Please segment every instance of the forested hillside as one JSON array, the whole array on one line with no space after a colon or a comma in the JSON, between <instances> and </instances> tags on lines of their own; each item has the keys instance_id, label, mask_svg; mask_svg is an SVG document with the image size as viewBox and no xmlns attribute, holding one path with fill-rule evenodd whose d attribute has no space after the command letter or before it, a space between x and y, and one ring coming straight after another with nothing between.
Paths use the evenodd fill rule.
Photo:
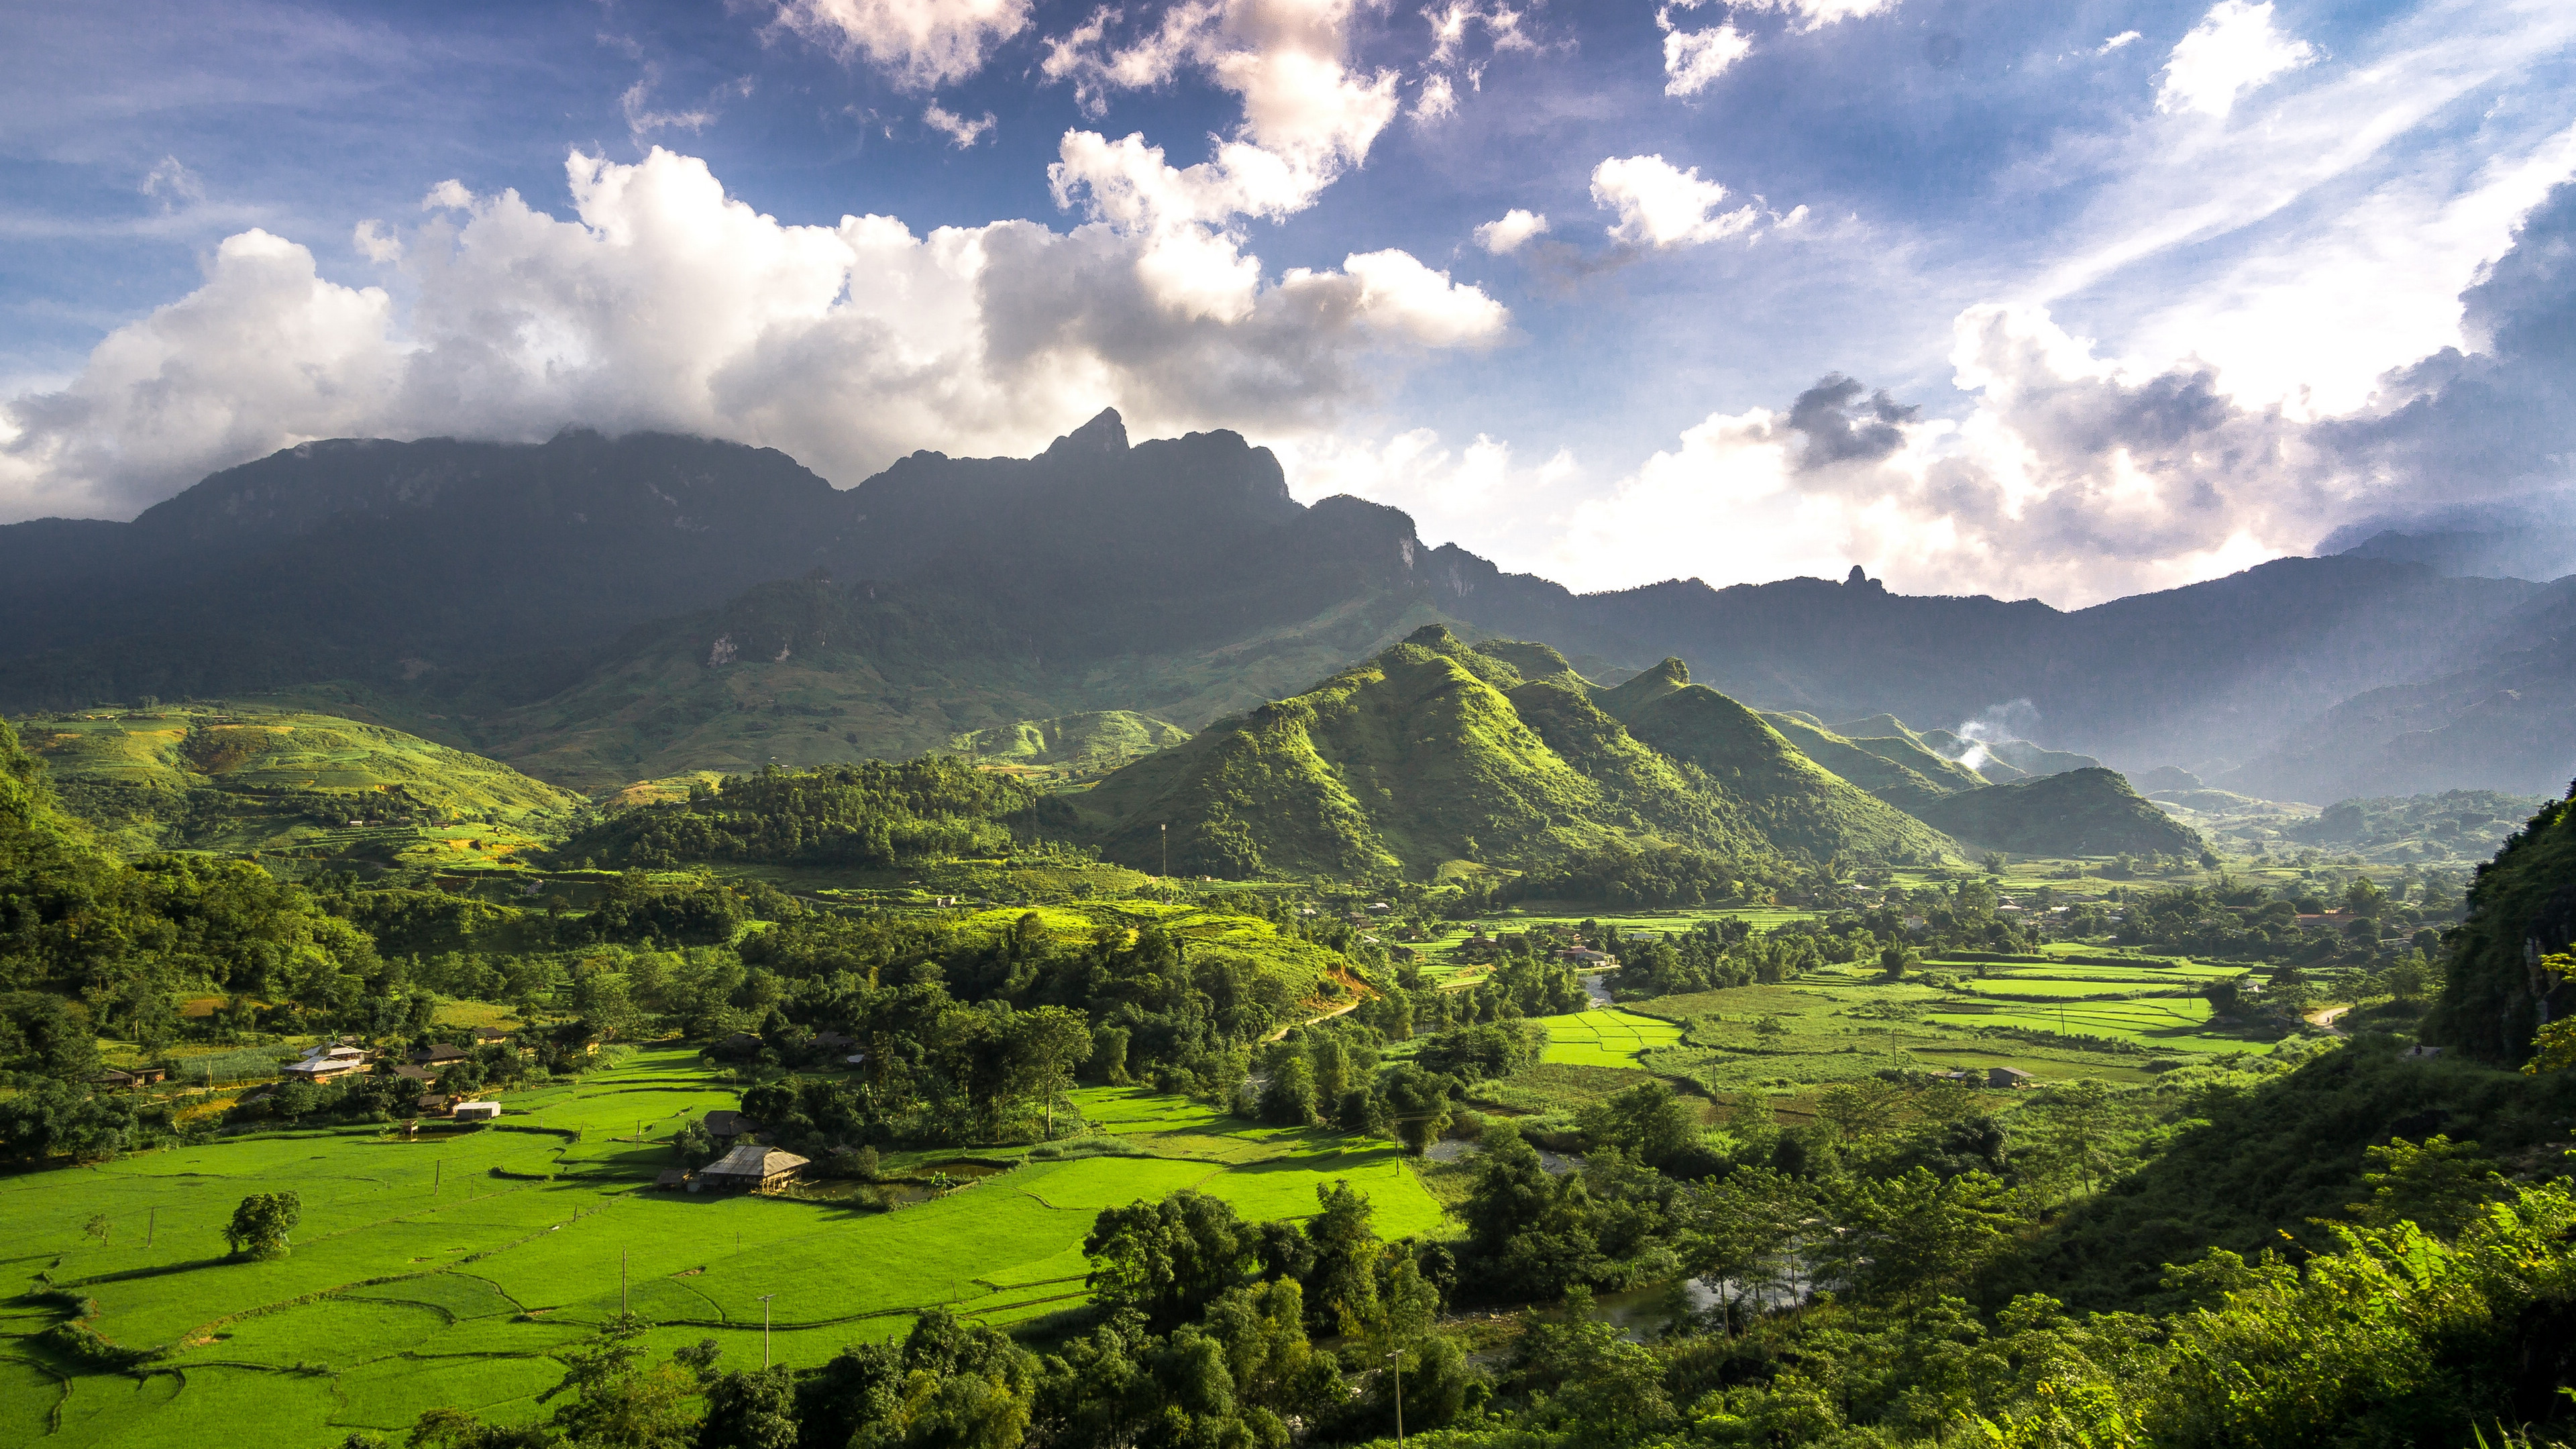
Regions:
<instances>
[{"instance_id":1,"label":"forested hillside","mask_svg":"<svg viewBox=\"0 0 2576 1449\"><path fill-rule=\"evenodd\" d=\"M1029 460L914 456L839 494L780 454L688 439L570 433L541 446L348 440L307 445L213 476L129 525L52 519L0 527L0 605L19 626L0 655L0 708L14 712L253 693L479 750L555 782L595 791L691 769L910 757L975 732L1075 714L1133 710L1189 729L1301 688L1429 623L1553 642L1600 678L1670 656L1734 700L1847 736L1875 714L1914 722L1918 743L2002 706L2027 705L2033 741L1980 761L1997 780L2109 759L2124 768L2248 761L2226 788L2308 801L2453 787L2544 788L2568 712L2567 587L2442 575L2421 564L2366 556L2277 560L2228 578L2065 613L2034 601L1900 597L1864 575L1712 588L1691 580L1587 597L1419 538L1406 514L1349 497L1297 504L1272 454L1228 432L1132 444L1107 413ZM1936 780L1950 768L1894 750L1893 761Z\"/></svg>"},{"instance_id":2,"label":"forested hillside","mask_svg":"<svg viewBox=\"0 0 2576 1449\"><path fill-rule=\"evenodd\" d=\"M2506 841L2493 862L2480 868L2469 895L2471 910L2449 945L2443 992L2427 1023L2427 1036L2486 1061L2515 1066L2528 1057L2541 1026L2576 1013L2576 933L2576 786L2567 798L2548 805Z\"/></svg>"},{"instance_id":3,"label":"forested hillside","mask_svg":"<svg viewBox=\"0 0 2576 1449\"><path fill-rule=\"evenodd\" d=\"M1225 875L1401 873L1421 879L1451 861L1523 867L1562 861L1613 844L1675 846L1751 867L1784 851L1819 859L1837 854L1939 856L1943 840L1808 764L1764 729L1748 748L1714 742L1695 720L1677 714L1670 738L1716 766L1655 748L1595 703L1595 691L1549 649L1469 647L1435 625L1302 694L1213 726L1192 740L1123 769L1074 802L1088 832L1111 857L1151 865L1168 842L1174 870ZM1503 655L1556 671L1533 679Z\"/></svg>"}]
</instances>

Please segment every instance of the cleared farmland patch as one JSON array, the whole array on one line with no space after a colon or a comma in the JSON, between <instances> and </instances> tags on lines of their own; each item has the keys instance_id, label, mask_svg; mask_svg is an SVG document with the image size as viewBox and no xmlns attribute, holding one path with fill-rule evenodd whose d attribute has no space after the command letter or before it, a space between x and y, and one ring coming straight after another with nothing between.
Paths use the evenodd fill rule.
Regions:
<instances>
[{"instance_id":1,"label":"cleared farmland patch","mask_svg":"<svg viewBox=\"0 0 2576 1449\"><path fill-rule=\"evenodd\" d=\"M100 1303L93 1326L115 1345L170 1352L135 1376L72 1371L23 1349L0 1360L0 1442L200 1449L251 1422L281 1444L334 1443L353 1429L393 1436L429 1407L455 1404L502 1423L543 1417L568 1352L626 1307L655 1322L645 1341L658 1353L713 1337L734 1367L760 1362L765 1295L776 1362L817 1366L849 1343L895 1337L934 1304L998 1325L1048 1315L1087 1297L1081 1245L1100 1209L1191 1187L1222 1198L1251 1220L1312 1215L1319 1185L1345 1179L1373 1201L1379 1232L1391 1238L1436 1228L1442 1211L1390 1143L1249 1123L1187 1099L1131 1088L1081 1089L1072 1105L1131 1154L1030 1160L1016 1147L962 1153L1015 1166L913 1207L878 1212L839 1202L646 1190L682 1120L737 1099L681 1050L642 1051L580 1083L506 1095L501 1125L411 1141L378 1127L268 1134L11 1179L0 1185L0 1233L49 1270L56 1285ZM235 1204L252 1191L296 1191L305 1203L290 1257L261 1264L228 1259L221 1232ZM890 1170L912 1170L962 1156L950 1149L888 1155ZM30 1337L60 1320L62 1310L30 1308L6 1329ZM83 1230L102 1211L116 1224L110 1244Z\"/></svg>"}]
</instances>

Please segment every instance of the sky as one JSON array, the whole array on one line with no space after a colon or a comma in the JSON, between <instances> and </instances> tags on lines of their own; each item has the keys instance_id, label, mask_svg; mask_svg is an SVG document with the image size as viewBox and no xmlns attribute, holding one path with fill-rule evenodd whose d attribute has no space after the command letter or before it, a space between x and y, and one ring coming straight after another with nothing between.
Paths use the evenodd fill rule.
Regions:
<instances>
[{"instance_id":1,"label":"sky","mask_svg":"<svg viewBox=\"0 0 2576 1449\"><path fill-rule=\"evenodd\" d=\"M98 4L16 8L0 58L0 519L131 516L216 470L321 436L545 438L568 426L684 431L780 448L845 488L911 451L1024 456L1110 405L1139 437L1227 427L1276 450L1299 498L1350 492L1410 510L1423 535L1589 591L1694 576L1718 585L1863 568L1903 592L2039 597L2065 607L2216 576L2374 531L2576 520L2576 8L2563 1L1973 4L1958 0L1191 0L1106 6L1018 0Z\"/></svg>"}]
</instances>

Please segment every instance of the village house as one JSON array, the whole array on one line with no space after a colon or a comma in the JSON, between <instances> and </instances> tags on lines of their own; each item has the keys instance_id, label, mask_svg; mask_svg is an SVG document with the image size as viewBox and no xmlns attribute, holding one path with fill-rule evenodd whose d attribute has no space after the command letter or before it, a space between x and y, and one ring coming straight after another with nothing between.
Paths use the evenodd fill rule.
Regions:
<instances>
[{"instance_id":1,"label":"village house","mask_svg":"<svg viewBox=\"0 0 2576 1449\"><path fill-rule=\"evenodd\" d=\"M727 1109L710 1110L703 1120L705 1131L718 1145L729 1145L737 1139L759 1132L761 1124L738 1111Z\"/></svg>"},{"instance_id":2,"label":"village house","mask_svg":"<svg viewBox=\"0 0 2576 1449\"><path fill-rule=\"evenodd\" d=\"M367 1064L367 1055L363 1049L352 1045L333 1043L309 1049L300 1060L283 1068L281 1075L315 1081L332 1079L363 1069Z\"/></svg>"},{"instance_id":3,"label":"village house","mask_svg":"<svg viewBox=\"0 0 2576 1449\"><path fill-rule=\"evenodd\" d=\"M451 1114L455 1120L462 1122L491 1122L501 1115L501 1104L493 1101L467 1101L454 1104Z\"/></svg>"},{"instance_id":4,"label":"village house","mask_svg":"<svg viewBox=\"0 0 2576 1449\"><path fill-rule=\"evenodd\" d=\"M415 1066L436 1066L451 1062L465 1060L469 1054L457 1047L446 1043L439 1043L410 1054L406 1061Z\"/></svg>"},{"instance_id":5,"label":"village house","mask_svg":"<svg viewBox=\"0 0 2576 1449\"><path fill-rule=\"evenodd\" d=\"M778 1149L745 1142L699 1172L697 1184L728 1190L773 1191L789 1182L808 1163L808 1159Z\"/></svg>"},{"instance_id":6,"label":"village house","mask_svg":"<svg viewBox=\"0 0 2576 1449\"><path fill-rule=\"evenodd\" d=\"M91 1079L95 1084L112 1089L128 1089L160 1083L166 1079L166 1072L159 1068L139 1067L129 1071L110 1068L100 1072Z\"/></svg>"}]
</instances>

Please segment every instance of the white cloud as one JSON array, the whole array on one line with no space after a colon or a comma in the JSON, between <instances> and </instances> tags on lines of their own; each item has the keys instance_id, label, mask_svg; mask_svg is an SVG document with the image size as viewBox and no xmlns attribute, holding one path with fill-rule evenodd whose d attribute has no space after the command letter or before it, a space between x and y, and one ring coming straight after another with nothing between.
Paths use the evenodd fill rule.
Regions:
<instances>
[{"instance_id":1,"label":"white cloud","mask_svg":"<svg viewBox=\"0 0 2576 1449\"><path fill-rule=\"evenodd\" d=\"M993 48L1019 34L1029 24L1029 0L780 0L776 17L779 25L846 58L860 54L908 87L924 90L963 80L981 69Z\"/></svg>"},{"instance_id":2,"label":"white cloud","mask_svg":"<svg viewBox=\"0 0 2576 1449\"><path fill-rule=\"evenodd\" d=\"M1516 463L1511 445L1482 433L1463 448L1451 448L1431 429L1416 427L1376 443L1335 434L1312 434L1278 450L1291 491L1305 502L1345 492L1404 509L1416 520L1418 535L1427 541L1457 540L1489 558L1525 557L1549 547L1554 537L1553 503L1581 473L1571 452L1561 449L1534 466Z\"/></svg>"},{"instance_id":3,"label":"white cloud","mask_svg":"<svg viewBox=\"0 0 2576 1449\"><path fill-rule=\"evenodd\" d=\"M1166 10L1159 28L1122 49L1107 44L1106 28L1117 12L1104 10L1071 35L1053 40L1040 69L1052 80L1073 80L1078 100L1098 114L1110 91L1166 85L1185 68L1203 69L1215 84L1241 97L1243 119L1212 161L1175 172L1135 134L1114 145L1094 132L1068 132L1051 176L1061 205L1083 200L1121 227L1221 223L1240 215L1280 218L1304 209L1341 174L1360 164L1398 109L1394 71L1361 76L1344 64L1352 0L1207 0Z\"/></svg>"},{"instance_id":4,"label":"white cloud","mask_svg":"<svg viewBox=\"0 0 2576 1449\"><path fill-rule=\"evenodd\" d=\"M145 175L138 188L143 195L157 199L165 209L201 204L206 198L201 180L174 156L166 156Z\"/></svg>"},{"instance_id":5,"label":"white cloud","mask_svg":"<svg viewBox=\"0 0 2576 1449\"><path fill-rule=\"evenodd\" d=\"M1763 408L1708 416L1608 492L1572 507L1544 571L1573 587L1604 587L1652 577L1771 578L1800 573L1833 577L1857 560L1905 591L2039 596L2068 607L2214 576L2312 544L2320 524L2360 486L2278 412L2237 409L2218 394L2205 370L2126 374L2036 309L1984 306L1960 314L1955 331L1956 384L1980 396L1964 421L1921 421L1841 378L1829 379L1782 413Z\"/></svg>"},{"instance_id":6,"label":"white cloud","mask_svg":"<svg viewBox=\"0 0 2576 1449\"><path fill-rule=\"evenodd\" d=\"M2128 30L2108 38L2093 52L2096 56L2106 55L2125 47L2141 39L2141 32L2134 30Z\"/></svg>"},{"instance_id":7,"label":"white cloud","mask_svg":"<svg viewBox=\"0 0 2576 1449\"><path fill-rule=\"evenodd\" d=\"M2176 45L2162 74L2156 106L2167 112L2192 111L2224 119L2240 96L2285 72L2311 64L2318 54L2313 46L2274 27L2270 0L2255 5L2242 0L2221 0Z\"/></svg>"},{"instance_id":8,"label":"white cloud","mask_svg":"<svg viewBox=\"0 0 2576 1449\"><path fill-rule=\"evenodd\" d=\"M379 219L371 218L360 221L353 229L352 244L355 250L372 262L380 264L399 260L403 253L402 241Z\"/></svg>"},{"instance_id":9,"label":"white cloud","mask_svg":"<svg viewBox=\"0 0 2576 1449\"><path fill-rule=\"evenodd\" d=\"M711 106L667 111L653 110L650 104L651 93L659 78L659 67L647 62L640 77L620 96L620 108L631 138L641 146L653 132L668 129L698 133L718 118Z\"/></svg>"},{"instance_id":10,"label":"white cloud","mask_svg":"<svg viewBox=\"0 0 2576 1449\"><path fill-rule=\"evenodd\" d=\"M1866 18L1895 10L1898 0L1733 0L1737 10L1781 12L1793 17L1793 28L1802 32L1811 32L1842 21Z\"/></svg>"},{"instance_id":11,"label":"white cloud","mask_svg":"<svg viewBox=\"0 0 2576 1449\"><path fill-rule=\"evenodd\" d=\"M925 108L924 119L926 124L949 137L952 144L959 149L970 149L997 124L994 114L988 110L980 119L971 119L949 112L934 100Z\"/></svg>"},{"instance_id":12,"label":"white cloud","mask_svg":"<svg viewBox=\"0 0 2576 1449\"><path fill-rule=\"evenodd\" d=\"M1593 171L1590 190L1596 205L1615 212L1619 220L1607 230L1614 240L1662 249L1714 241L1752 229L1759 217L1758 208L1749 205L1722 213L1717 210L1729 193L1722 184L1701 178L1696 168L1676 169L1659 155L1604 159Z\"/></svg>"},{"instance_id":13,"label":"white cloud","mask_svg":"<svg viewBox=\"0 0 2576 1449\"><path fill-rule=\"evenodd\" d=\"M2128 328L2124 352L2147 360L2196 356L2215 367L2226 393L2245 406L2280 404L2297 418L2349 413L2367 404L2385 372L2450 347L2469 350L2476 341L2463 333L2463 291L2508 249L2516 225L2554 185L2576 173L2576 127L2569 127L2530 149L2501 152L2466 179L2443 167L2393 177L2324 217L2255 246L2229 264L2212 267L2191 289Z\"/></svg>"},{"instance_id":14,"label":"white cloud","mask_svg":"<svg viewBox=\"0 0 2576 1449\"><path fill-rule=\"evenodd\" d=\"M1671 6L1658 11L1658 24L1665 28L1664 58L1667 81L1665 95L1684 98L1701 92L1736 62L1751 53L1752 41L1736 29L1731 20L1709 30L1687 31L1674 28L1669 19Z\"/></svg>"},{"instance_id":15,"label":"white cloud","mask_svg":"<svg viewBox=\"0 0 2576 1449\"><path fill-rule=\"evenodd\" d=\"M1515 207L1499 219L1477 226L1472 233L1476 243L1490 254L1507 255L1516 251L1529 240L1548 231L1550 224L1547 216Z\"/></svg>"},{"instance_id":16,"label":"white cloud","mask_svg":"<svg viewBox=\"0 0 2576 1449\"><path fill-rule=\"evenodd\" d=\"M67 387L0 405L0 516L128 514L213 470L315 437L343 436L544 438L566 424L685 431L780 447L844 486L920 446L980 455L1029 451L1109 403L1142 432L1225 426L1293 443L1370 394L1385 355L1492 343L1509 327L1501 305L1398 251L1354 254L1337 270L1294 270L1265 283L1260 263L1221 234L1136 232L1099 222L1061 233L1024 220L914 233L889 216L844 217L836 227L784 225L729 197L702 161L656 148L633 166L575 153L566 164L576 217L549 217L510 192L477 198L455 181L434 187L399 259L412 299L399 315L382 288L347 288L319 275L306 248L257 230L222 243L199 290L109 334ZM1188 305L1191 285L1213 286L1215 306Z\"/></svg>"},{"instance_id":17,"label":"white cloud","mask_svg":"<svg viewBox=\"0 0 2576 1449\"><path fill-rule=\"evenodd\" d=\"M1420 84L1412 113L1417 120L1427 122L1443 119L1455 114L1457 103L1454 85L1447 76L1434 74Z\"/></svg>"}]
</instances>

